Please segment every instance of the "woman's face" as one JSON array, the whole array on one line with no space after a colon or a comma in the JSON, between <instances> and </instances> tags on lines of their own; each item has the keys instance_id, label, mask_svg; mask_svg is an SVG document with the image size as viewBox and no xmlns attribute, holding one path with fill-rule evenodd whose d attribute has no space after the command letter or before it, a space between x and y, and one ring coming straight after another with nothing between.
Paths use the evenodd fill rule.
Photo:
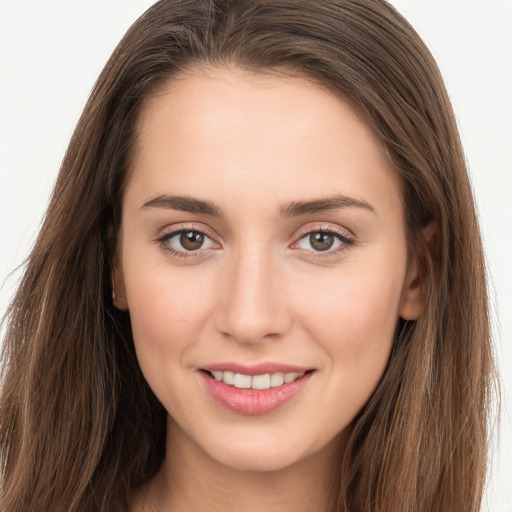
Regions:
<instances>
[{"instance_id":1,"label":"woman's face","mask_svg":"<svg viewBox=\"0 0 512 512\"><path fill-rule=\"evenodd\" d=\"M350 106L318 86L298 78L256 75L221 68L185 75L147 102L140 118L136 156L124 196L119 255L115 270L116 306L129 309L138 358L145 378L170 415L169 431L211 459L233 468L263 470L284 468L333 445L368 400L382 376L388 360L398 317L413 318L420 312L415 265L408 265L403 209L397 181L374 134Z\"/></svg>"}]
</instances>

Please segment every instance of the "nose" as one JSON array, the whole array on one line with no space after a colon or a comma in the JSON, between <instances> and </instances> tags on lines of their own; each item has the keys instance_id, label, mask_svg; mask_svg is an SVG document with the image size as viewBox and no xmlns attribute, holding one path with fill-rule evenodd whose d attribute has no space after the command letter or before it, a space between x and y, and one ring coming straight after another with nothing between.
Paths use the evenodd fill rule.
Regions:
<instances>
[{"instance_id":1,"label":"nose","mask_svg":"<svg viewBox=\"0 0 512 512\"><path fill-rule=\"evenodd\" d=\"M236 339L239 343L252 344L265 340L276 339L289 329L291 321L287 306L286 293L282 274L279 270L279 265L268 251L255 249L254 247L244 252L239 250L238 254L233 254L224 274L219 295L219 308L216 320L216 329L224 335Z\"/></svg>"}]
</instances>

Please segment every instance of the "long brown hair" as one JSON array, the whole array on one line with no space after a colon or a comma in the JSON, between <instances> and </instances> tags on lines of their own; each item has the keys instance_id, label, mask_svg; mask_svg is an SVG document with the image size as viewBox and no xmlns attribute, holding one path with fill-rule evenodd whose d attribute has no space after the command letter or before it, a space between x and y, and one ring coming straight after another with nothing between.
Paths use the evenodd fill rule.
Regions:
<instances>
[{"instance_id":1,"label":"long brown hair","mask_svg":"<svg viewBox=\"0 0 512 512\"><path fill-rule=\"evenodd\" d=\"M279 72L304 76L336 92L361 111L383 143L402 183L410 251L420 255L426 286L427 307L419 321L400 321L388 368L378 388L354 422L350 442L341 457L336 487L338 511L478 511L486 472L487 416L494 386L484 261L473 199L453 112L435 61L412 27L384 0L160 0L128 30L97 81L67 150L43 225L6 318L6 332L0 408L1 481L0 504L1 512L128 510L130 493L157 473L164 455L166 413L144 380L136 360L128 315L114 308L111 298L111 267L123 188L137 134L137 119L142 103L165 83L192 67L234 65L256 72ZM437 227L435 238L428 245L420 235L421 228L432 221Z\"/></svg>"}]
</instances>

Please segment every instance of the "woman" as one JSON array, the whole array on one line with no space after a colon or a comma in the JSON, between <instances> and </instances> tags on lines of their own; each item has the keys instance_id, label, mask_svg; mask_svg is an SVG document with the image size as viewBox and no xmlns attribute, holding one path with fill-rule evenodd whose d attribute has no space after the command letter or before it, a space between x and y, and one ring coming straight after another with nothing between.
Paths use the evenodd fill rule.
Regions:
<instances>
[{"instance_id":1,"label":"woman","mask_svg":"<svg viewBox=\"0 0 512 512\"><path fill-rule=\"evenodd\" d=\"M405 20L383 1L205 1L159 2L134 24L114 53L98 81L72 139L42 229L9 313L0 430L4 471L0 510L252 510L479 510L485 474L487 412L492 371L484 265L473 201L453 114L439 72L425 46Z\"/></svg>"}]
</instances>

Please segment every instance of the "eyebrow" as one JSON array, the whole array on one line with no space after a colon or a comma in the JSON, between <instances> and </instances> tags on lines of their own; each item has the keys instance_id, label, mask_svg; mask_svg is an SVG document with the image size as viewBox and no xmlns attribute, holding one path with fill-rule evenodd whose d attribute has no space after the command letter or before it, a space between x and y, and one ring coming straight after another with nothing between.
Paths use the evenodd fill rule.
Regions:
<instances>
[{"instance_id":1,"label":"eyebrow","mask_svg":"<svg viewBox=\"0 0 512 512\"><path fill-rule=\"evenodd\" d=\"M162 195L145 202L142 206L142 208L163 208L177 210L186 212L206 215L215 217L219 217L223 216L222 210L212 202L200 200L185 196L174 196Z\"/></svg>"},{"instance_id":2,"label":"eyebrow","mask_svg":"<svg viewBox=\"0 0 512 512\"><path fill-rule=\"evenodd\" d=\"M363 208L375 213L375 209L370 204L365 201L341 195L338 195L330 197L317 199L306 201L294 201L281 206L279 209L280 216L286 218L338 209L349 207Z\"/></svg>"},{"instance_id":3,"label":"eyebrow","mask_svg":"<svg viewBox=\"0 0 512 512\"><path fill-rule=\"evenodd\" d=\"M298 216L329 211L342 208L353 207L365 209L375 213L375 209L366 201L341 195L337 195L329 197L316 199L305 201L293 201L282 205L279 209L279 215L284 218L296 217ZM162 195L147 201L142 205L142 209L149 208L164 208L216 217L221 217L224 215L221 208L213 202L198 199L186 196L174 196Z\"/></svg>"}]
</instances>

